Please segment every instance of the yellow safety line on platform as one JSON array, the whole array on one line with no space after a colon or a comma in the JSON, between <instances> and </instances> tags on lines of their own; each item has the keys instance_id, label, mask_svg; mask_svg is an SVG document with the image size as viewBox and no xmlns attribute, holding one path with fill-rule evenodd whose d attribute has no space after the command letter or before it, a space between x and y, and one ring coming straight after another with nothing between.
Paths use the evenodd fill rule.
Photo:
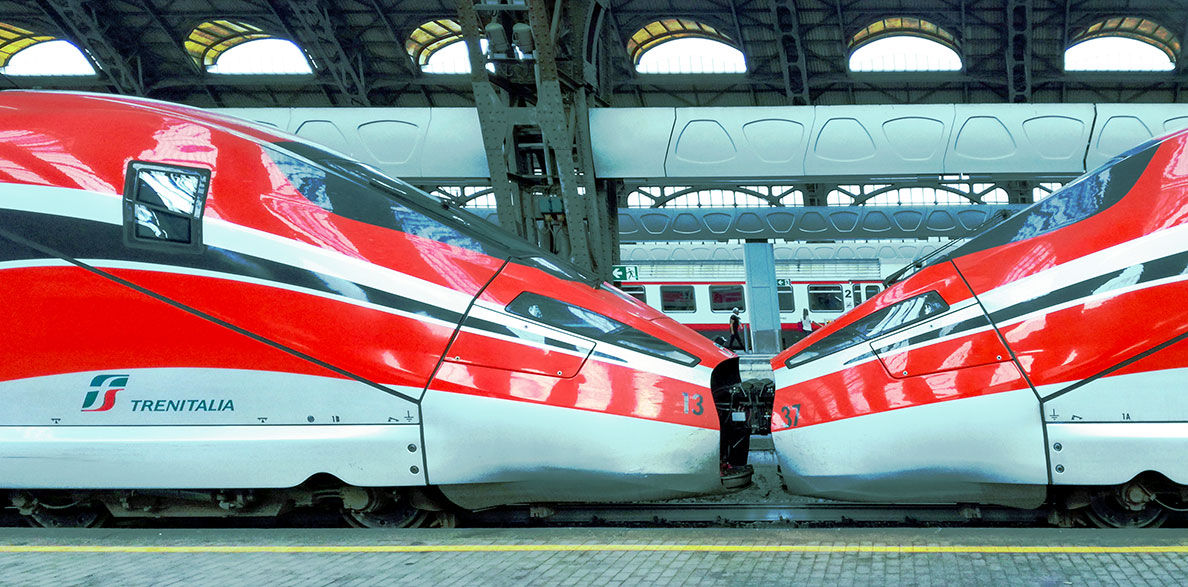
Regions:
<instances>
[{"instance_id":1,"label":"yellow safety line on platform","mask_svg":"<svg viewBox=\"0 0 1188 587\"><path fill-rule=\"evenodd\" d=\"M729 545L695 544L682 545L628 544L557 544L489 545L460 544L454 545L270 546L140 546L22 545L0 546L0 554L31 553L263 553L290 554L389 553L571 552L624 551L651 552L725 552L848 553L923 553L1037 554L1054 553L1083 554L1146 553L1188 553L1188 545L1158 546L972 546L862 545Z\"/></svg>"}]
</instances>

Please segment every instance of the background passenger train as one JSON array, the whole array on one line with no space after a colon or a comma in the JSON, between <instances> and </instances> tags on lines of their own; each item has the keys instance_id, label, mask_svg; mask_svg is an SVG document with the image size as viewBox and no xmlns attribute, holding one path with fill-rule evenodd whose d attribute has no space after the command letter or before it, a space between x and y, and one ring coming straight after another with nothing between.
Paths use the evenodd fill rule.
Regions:
<instances>
[{"instance_id":1,"label":"background passenger train","mask_svg":"<svg viewBox=\"0 0 1188 587\"><path fill-rule=\"evenodd\" d=\"M729 337L729 319L734 308L740 309L744 328L750 324L745 284L739 276L709 280L674 277L654 278L646 265L640 265L640 280L622 282L620 289L709 338ZM780 314L782 347L786 348L804 336L802 321L806 309L810 321L818 327L831 321L881 291L883 285L876 279L848 280L841 278L799 279L789 271L782 272L777 268L778 299ZM741 266L736 270L741 274Z\"/></svg>"}]
</instances>

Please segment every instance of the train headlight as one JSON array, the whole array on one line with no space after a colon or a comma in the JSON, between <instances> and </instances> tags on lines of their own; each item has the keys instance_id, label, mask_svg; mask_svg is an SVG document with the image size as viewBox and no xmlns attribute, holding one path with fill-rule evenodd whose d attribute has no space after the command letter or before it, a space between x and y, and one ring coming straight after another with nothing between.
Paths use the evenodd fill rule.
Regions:
<instances>
[{"instance_id":1,"label":"train headlight","mask_svg":"<svg viewBox=\"0 0 1188 587\"><path fill-rule=\"evenodd\" d=\"M524 317L592 339L631 349L641 353L689 366L699 363L700 359L660 339L595 312L530 292L523 292L505 308L510 313Z\"/></svg>"},{"instance_id":2,"label":"train headlight","mask_svg":"<svg viewBox=\"0 0 1188 587\"><path fill-rule=\"evenodd\" d=\"M881 309L831 334L788 359L785 364L790 368L873 339L947 311L949 307L937 291L932 291L899 302Z\"/></svg>"}]
</instances>

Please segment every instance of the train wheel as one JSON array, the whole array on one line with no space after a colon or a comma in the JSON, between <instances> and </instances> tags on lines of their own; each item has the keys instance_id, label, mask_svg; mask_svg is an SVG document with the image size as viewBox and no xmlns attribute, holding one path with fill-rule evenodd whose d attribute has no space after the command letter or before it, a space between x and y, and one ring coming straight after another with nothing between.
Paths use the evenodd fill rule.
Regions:
<instances>
[{"instance_id":1,"label":"train wheel","mask_svg":"<svg viewBox=\"0 0 1188 587\"><path fill-rule=\"evenodd\" d=\"M1090 522L1101 528L1141 528L1161 526L1169 516L1169 511L1154 501L1154 494L1137 482L1133 481L1118 487L1104 490L1091 497L1089 506L1083 511Z\"/></svg>"},{"instance_id":2,"label":"train wheel","mask_svg":"<svg viewBox=\"0 0 1188 587\"><path fill-rule=\"evenodd\" d=\"M367 507L363 509L343 509L344 518L349 525L359 528L410 528L421 527L429 525L431 512L417 508L407 499L399 494L382 496L373 494L373 498Z\"/></svg>"},{"instance_id":3,"label":"train wheel","mask_svg":"<svg viewBox=\"0 0 1188 587\"><path fill-rule=\"evenodd\" d=\"M111 518L111 514L105 506L99 503L63 496L59 499L43 496L35 499L29 496L19 496L13 500L32 526L48 528L91 528L104 526Z\"/></svg>"}]
</instances>

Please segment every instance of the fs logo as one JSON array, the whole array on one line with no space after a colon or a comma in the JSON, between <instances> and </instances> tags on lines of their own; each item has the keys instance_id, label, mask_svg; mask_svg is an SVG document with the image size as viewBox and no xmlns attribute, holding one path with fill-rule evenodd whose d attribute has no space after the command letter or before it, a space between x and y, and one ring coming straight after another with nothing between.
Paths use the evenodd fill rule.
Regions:
<instances>
[{"instance_id":1,"label":"fs logo","mask_svg":"<svg viewBox=\"0 0 1188 587\"><path fill-rule=\"evenodd\" d=\"M97 375L90 384L91 390L87 392L81 410L85 412L97 412L110 410L114 405L117 392L122 391L128 383L129 375L118 374L114 375ZM93 407L97 402L101 392L103 396L102 404L97 407Z\"/></svg>"}]
</instances>

